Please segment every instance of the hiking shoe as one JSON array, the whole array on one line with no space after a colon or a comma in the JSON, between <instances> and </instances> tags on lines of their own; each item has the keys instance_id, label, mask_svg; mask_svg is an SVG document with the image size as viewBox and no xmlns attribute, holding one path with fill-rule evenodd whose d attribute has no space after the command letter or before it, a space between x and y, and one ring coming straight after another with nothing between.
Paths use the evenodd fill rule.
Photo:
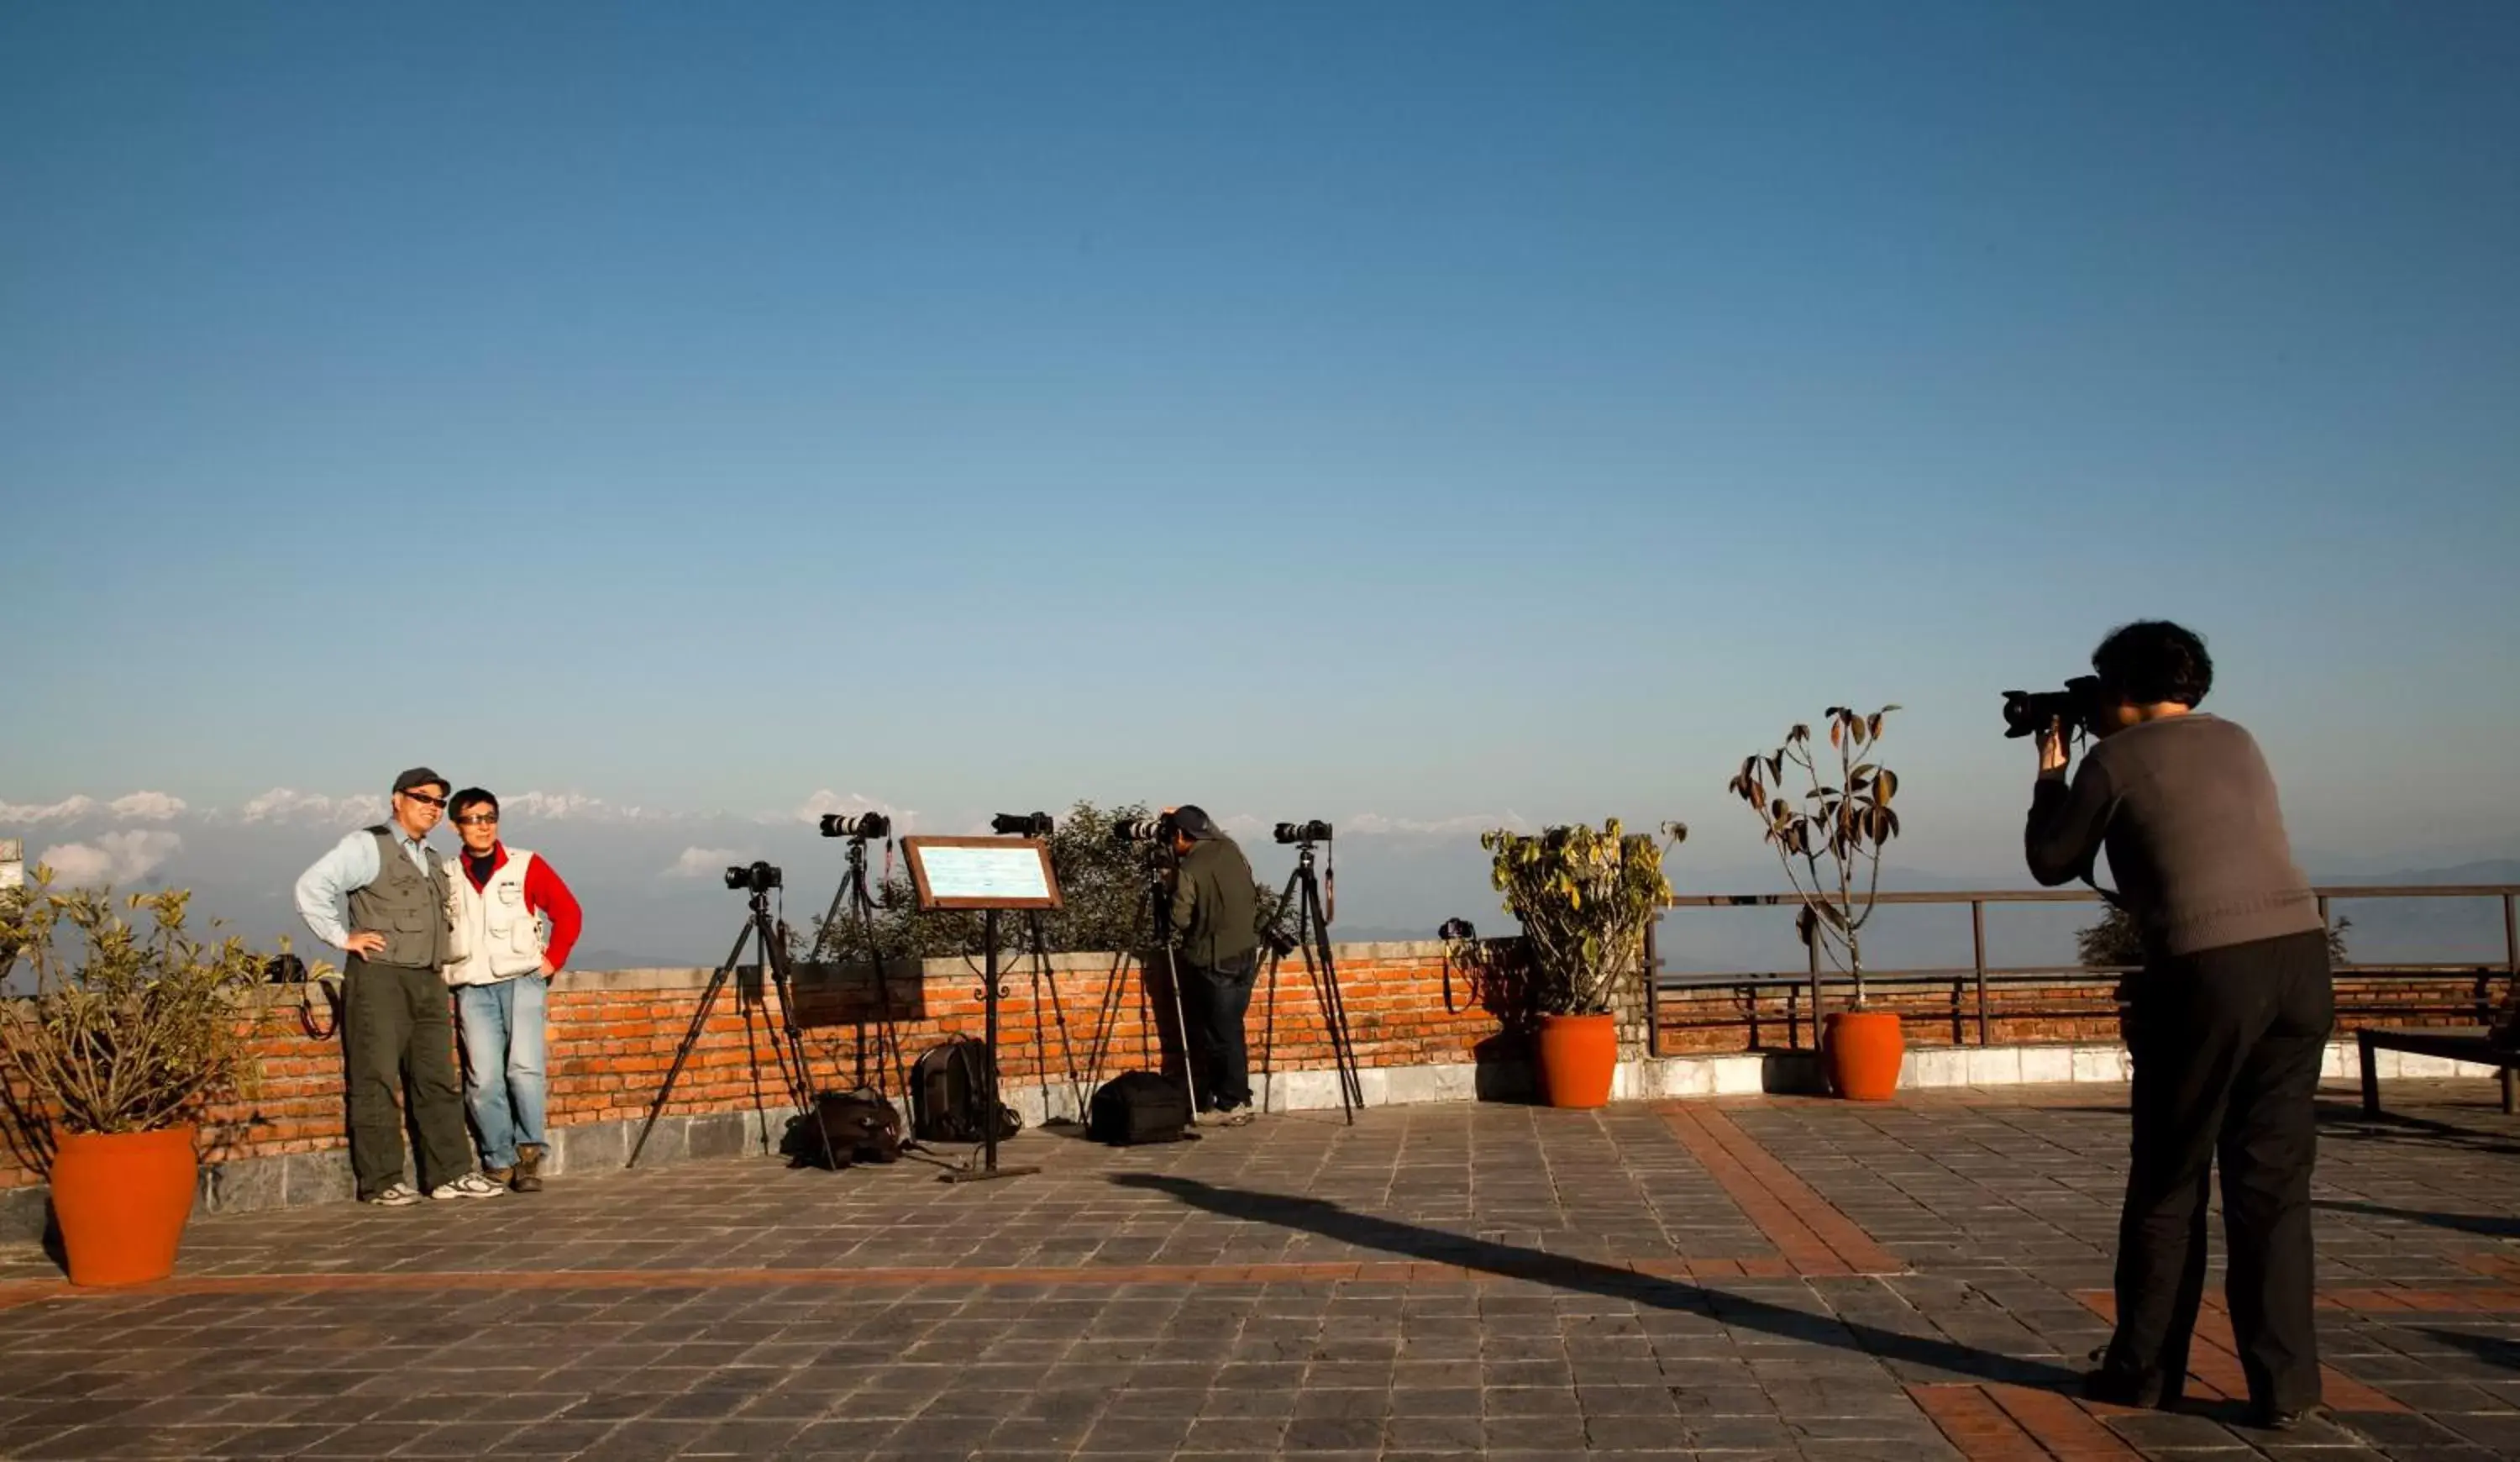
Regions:
<instances>
[{"instance_id":1,"label":"hiking shoe","mask_svg":"<svg viewBox=\"0 0 2520 1462\"><path fill-rule=\"evenodd\" d=\"M499 1196L507 1191L504 1187L489 1180L479 1173L468 1173L461 1177L437 1187L429 1195L434 1201L460 1198L483 1198Z\"/></svg>"},{"instance_id":2,"label":"hiking shoe","mask_svg":"<svg viewBox=\"0 0 2520 1462\"><path fill-rule=\"evenodd\" d=\"M381 1207L395 1208L413 1205L421 1202L421 1195L410 1185L397 1181L375 1194L360 1200L365 1204Z\"/></svg>"},{"instance_id":3,"label":"hiking shoe","mask_svg":"<svg viewBox=\"0 0 2520 1462\"><path fill-rule=\"evenodd\" d=\"M505 1176L511 1191L520 1193L540 1192L544 1186L539 1170L545 1152L544 1148L538 1145L520 1146L518 1162L512 1173Z\"/></svg>"},{"instance_id":4,"label":"hiking shoe","mask_svg":"<svg viewBox=\"0 0 2520 1462\"><path fill-rule=\"evenodd\" d=\"M514 1167L490 1167L486 1166L481 1169L481 1175L487 1180L502 1186L510 1186L516 1170Z\"/></svg>"}]
</instances>

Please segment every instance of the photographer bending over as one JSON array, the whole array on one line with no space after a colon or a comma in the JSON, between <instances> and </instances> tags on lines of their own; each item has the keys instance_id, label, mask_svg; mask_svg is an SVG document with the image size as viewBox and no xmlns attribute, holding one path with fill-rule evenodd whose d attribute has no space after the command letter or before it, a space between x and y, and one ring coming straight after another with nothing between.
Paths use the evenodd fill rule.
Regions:
<instances>
[{"instance_id":1,"label":"photographer bending over","mask_svg":"<svg viewBox=\"0 0 2520 1462\"><path fill-rule=\"evenodd\" d=\"M2132 1152L2115 1272L2116 1329L2097 1369L2086 1376L2086 1395L2109 1403L2169 1407L2181 1397L2205 1275L2209 1170L2219 1151L2226 1219L2228 1305L2257 1425L2284 1427L2320 1401L2313 1309L2314 1260L2309 1188L2316 1158L2314 1096L2333 1017L2326 929L2315 895L2291 856L2272 777L2253 738L2238 725L2193 710L2211 688L2212 663L2198 635L2163 620L2122 626L2092 654L2098 683L2082 714L2096 741L2068 786L2068 727L2056 722L2038 732L2039 775L2025 832L2028 867L2043 886L2091 877L2094 855L2105 848L2122 902L2142 936L2143 971L2131 980Z\"/></svg>"},{"instance_id":2,"label":"photographer bending over","mask_svg":"<svg viewBox=\"0 0 2520 1462\"><path fill-rule=\"evenodd\" d=\"M1201 1121L1239 1125L1251 1119L1245 1021L1257 972L1256 893L1251 868L1241 850L1199 807L1185 804L1172 812L1177 872L1171 898L1171 928L1180 949L1175 972L1183 1001L1186 1052Z\"/></svg>"}]
</instances>

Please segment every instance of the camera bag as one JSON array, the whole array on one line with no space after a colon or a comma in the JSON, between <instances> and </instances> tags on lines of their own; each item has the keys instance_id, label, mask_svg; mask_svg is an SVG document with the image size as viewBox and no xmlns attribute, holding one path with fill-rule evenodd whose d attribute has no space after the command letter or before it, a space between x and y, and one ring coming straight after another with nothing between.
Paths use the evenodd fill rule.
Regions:
<instances>
[{"instance_id":1,"label":"camera bag","mask_svg":"<svg viewBox=\"0 0 2520 1462\"><path fill-rule=\"evenodd\" d=\"M1095 1092L1089 1103L1087 1133L1089 1139L1117 1146L1186 1140L1194 1137L1190 1100L1184 1086L1155 1073L1139 1071L1112 1077Z\"/></svg>"},{"instance_id":2,"label":"camera bag","mask_svg":"<svg viewBox=\"0 0 2520 1462\"><path fill-rule=\"evenodd\" d=\"M989 1049L985 1043L969 1036L954 1036L923 1053L914 1067L911 1086L913 1134L921 1142L978 1143L988 1139L981 1120L981 1108L988 1085ZM998 1104L996 1140L1005 1141L1021 1128L1021 1119L1011 1107Z\"/></svg>"},{"instance_id":3,"label":"camera bag","mask_svg":"<svg viewBox=\"0 0 2520 1462\"><path fill-rule=\"evenodd\" d=\"M834 1170L859 1163L889 1164L899 1160L903 1135L900 1115L891 1102L877 1091L863 1089L847 1092L824 1091L815 1095L813 1111L789 1118L779 1151L795 1166L813 1166Z\"/></svg>"}]
</instances>

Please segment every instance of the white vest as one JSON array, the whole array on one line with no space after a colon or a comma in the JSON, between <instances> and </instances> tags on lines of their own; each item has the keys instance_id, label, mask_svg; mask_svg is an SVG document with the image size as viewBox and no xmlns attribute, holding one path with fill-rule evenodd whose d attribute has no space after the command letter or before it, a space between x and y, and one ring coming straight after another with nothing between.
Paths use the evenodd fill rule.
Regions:
<instances>
[{"instance_id":1,"label":"white vest","mask_svg":"<svg viewBox=\"0 0 2520 1462\"><path fill-rule=\"evenodd\" d=\"M524 884L534 854L511 848L506 859L481 890L475 890L459 857L451 860L449 912L452 929L451 949L442 975L449 985L484 984L539 972L546 947L542 924L525 901Z\"/></svg>"}]
</instances>

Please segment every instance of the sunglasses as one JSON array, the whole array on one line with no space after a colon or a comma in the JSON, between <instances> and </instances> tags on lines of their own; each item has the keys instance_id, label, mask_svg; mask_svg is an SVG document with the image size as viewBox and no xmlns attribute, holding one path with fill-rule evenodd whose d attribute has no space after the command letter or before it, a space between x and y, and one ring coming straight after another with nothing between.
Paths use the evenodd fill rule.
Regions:
<instances>
[{"instance_id":1,"label":"sunglasses","mask_svg":"<svg viewBox=\"0 0 2520 1462\"><path fill-rule=\"evenodd\" d=\"M496 826L500 820L496 813L476 813L459 816L453 819L459 826Z\"/></svg>"},{"instance_id":2,"label":"sunglasses","mask_svg":"<svg viewBox=\"0 0 2520 1462\"><path fill-rule=\"evenodd\" d=\"M433 808L442 809L447 805L447 799L432 796L417 792L405 792L400 795L415 801Z\"/></svg>"}]
</instances>

